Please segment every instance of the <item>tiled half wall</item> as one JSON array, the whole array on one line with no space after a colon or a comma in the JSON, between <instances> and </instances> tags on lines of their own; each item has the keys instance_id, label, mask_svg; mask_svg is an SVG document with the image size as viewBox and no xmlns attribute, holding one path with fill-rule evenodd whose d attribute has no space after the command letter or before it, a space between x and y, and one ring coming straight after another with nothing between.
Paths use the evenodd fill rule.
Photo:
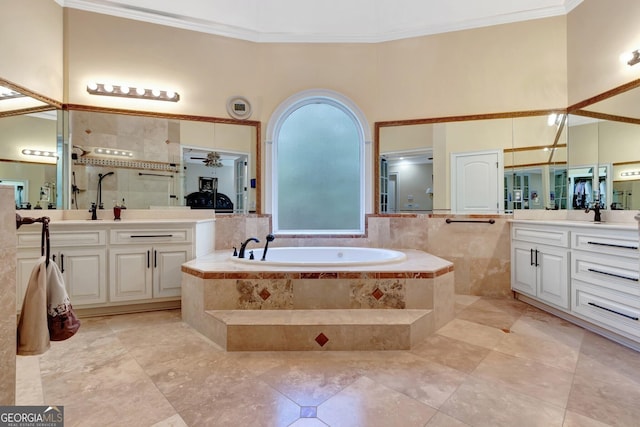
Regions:
<instances>
[{"instance_id":1,"label":"tiled half wall","mask_svg":"<svg viewBox=\"0 0 640 427\"><path fill-rule=\"evenodd\" d=\"M445 223L449 215L404 214L402 215L368 215L366 222L366 236L330 237L324 238L304 236L278 237L269 246L343 246L376 247L394 249L415 249L427 252L454 263L455 269L455 291L459 294L486 296L510 296L510 227L508 221L509 217L492 216L494 223ZM271 231L271 217L267 215L217 215L216 220L216 250L238 247L240 242L252 235L264 241L264 237ZM487 219L475 215L474 219Z\"/></svg>"}]
</instances>

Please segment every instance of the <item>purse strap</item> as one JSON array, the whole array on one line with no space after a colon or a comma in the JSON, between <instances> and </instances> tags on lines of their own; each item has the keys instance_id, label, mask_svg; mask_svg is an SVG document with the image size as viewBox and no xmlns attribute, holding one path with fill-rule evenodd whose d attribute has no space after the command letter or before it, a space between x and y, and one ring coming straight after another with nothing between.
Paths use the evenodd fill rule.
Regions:
<instances>
[{"instance_id":1,"label":"purse strap","mask_svg":"<svg viewBox=\"0 0 640 427\"><path fill-rule=\"evenodd\" d=\"M42 219L42 223L41 246L41 256L46 256L45 264L47 268L49 266L50 252L50 246L49 223L49 218L45 217Z\"/></svg>"}]
</instances>

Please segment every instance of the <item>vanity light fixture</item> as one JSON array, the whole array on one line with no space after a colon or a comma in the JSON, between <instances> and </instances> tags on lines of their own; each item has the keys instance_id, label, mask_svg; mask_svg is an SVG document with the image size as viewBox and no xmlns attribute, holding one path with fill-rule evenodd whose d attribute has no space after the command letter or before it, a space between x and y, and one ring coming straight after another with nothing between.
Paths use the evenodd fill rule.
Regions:
<instances>
[{"instance_id":1,"label":"vanity light fixture","mask_svg":"<svg viewBox=\"0 0 640 427\"><path fill-rule=\"evenodd\" d=\"M94 149L94 153L101 155L113 156L130 157L128 158L133 157L133 152L126 150L117 149L105 148L101 148L99 147Z\"/></svg>"},{"instance_id":2,"label":"vanity light fixture","mask_svg":"<svg viewBox=\"0 0 640 427\"><path fill-rule=\"evenodd\" d=\"M24 97L27 96L23 94L10 89L3 86L0 86L0 100L10 99Z\"/></svg>"},{"instance_id":3,"label":"vanity light fixture","mask_svg":"<svg viewBox=\"0 0 640 427\"><path fill-rule=\"evenodd\" d=\"M627 171L621 172L621 174L619 175L627 177L628 176L640 176L640 170L635 170L631 171Z\"/></svg>"},{"instance_id":4,"label":"vanity light fixture","mask_svg":"<svg viewBox=\"0 0 640 427\"><path fill-rule=\"evenodd\" d=\"M50 157L54 158L58 156L57 155L56 152L48 151L44 150L30 149L23 149L21 154L32 156L46 157Z\"/></svg>"},{"instance_id":5,"label":"vanity light fixture","mask_svg":"<svg viewBox=\"0 0 640 427\"><path fill-rule=\"evenodd\" d=\"M634 50L634 51L622 54L620 58L630 66L632 66L639 63L640 61L640 49L639 49Z\"/></svg>"},{"instance_id":6,"label":"vanity light fixture","mask_svg":"<svg viewBox=\"0 0 640 427\"><path fill-rule=\"evenodd\" d=\"M124 85L116 85L101 83L89 83L86 88L87 92L93 95L118 96L119 97L133 98L174 102L178 102L180 100L180 96L176 91L153 89L137 88Z\"/></svg>"}]
</instances>

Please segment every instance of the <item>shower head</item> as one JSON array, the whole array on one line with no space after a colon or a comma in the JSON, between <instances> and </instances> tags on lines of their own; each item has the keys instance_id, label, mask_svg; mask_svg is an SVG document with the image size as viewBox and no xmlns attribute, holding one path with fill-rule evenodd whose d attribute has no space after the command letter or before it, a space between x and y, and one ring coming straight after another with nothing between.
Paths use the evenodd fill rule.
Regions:
<instances>
[{"instance_id":1,"label":"shower head","mask_svg":"<svg viewBox=\"0 0 640 427\"><path fill-rule=\"evenodd\" d=\"M272 234L268 234L266 237L267 242L271 242L275 240L275 236Z\"/></svg>"}]
</instances>

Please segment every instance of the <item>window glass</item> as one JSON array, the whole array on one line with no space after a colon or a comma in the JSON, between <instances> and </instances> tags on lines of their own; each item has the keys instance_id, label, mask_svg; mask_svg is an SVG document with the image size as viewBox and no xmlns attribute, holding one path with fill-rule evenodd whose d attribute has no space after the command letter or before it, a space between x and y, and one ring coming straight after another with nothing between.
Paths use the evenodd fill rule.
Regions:
<instances>
[{"instance_id":1,"label":"window glass","mask_svg":"<svg viewBox=\"0 0 640 427\"><path fill-rule=\"evenodd\" d=\"M276 138L275 179L276 190L275 231L294 233L354 233L362 231L363 206L362 199L362 139L358 124L353 116L341 105L316 100L305 104L294 110L283 120Z\"/></svg>"}]
</instances>

